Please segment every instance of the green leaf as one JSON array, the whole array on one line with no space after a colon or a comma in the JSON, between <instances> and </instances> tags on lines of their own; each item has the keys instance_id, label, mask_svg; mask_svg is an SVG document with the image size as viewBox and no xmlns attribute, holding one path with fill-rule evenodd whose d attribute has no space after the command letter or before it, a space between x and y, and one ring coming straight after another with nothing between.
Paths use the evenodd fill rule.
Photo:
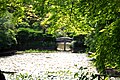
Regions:
<instances>
[{"instance_id":1,"label":"green leaf","mask_svg":"<svg viewBox=\"0 0 120 80\"><path fill-rule=\"evenodd\" d=\"M79 76L79 73L75 73L74 75L74 79L75 78Z\"/></svg>"}]
</instances>

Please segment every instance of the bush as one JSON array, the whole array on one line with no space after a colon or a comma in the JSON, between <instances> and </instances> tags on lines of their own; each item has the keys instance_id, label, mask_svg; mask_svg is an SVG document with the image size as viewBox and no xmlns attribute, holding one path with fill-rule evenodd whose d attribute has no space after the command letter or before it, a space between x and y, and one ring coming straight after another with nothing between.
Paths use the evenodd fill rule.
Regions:
<instances>
[{"instance_id":1,"label":"bush","mask_svg":"<svg viewBox=\"0 0 120 80\"><path fill-rule=\"evenodd\" d=\"M48 48L52 49L50 48L55 49L56 45L55 41L56 42L55 36L54 38L52 35L53 34L42 34L41 32L28 28L19 28L17 34L16 38L17 37L18 44L20 47L18 48L21 48L25 50L26 49L50 49Z\"/></svg>"},{"instance_id":2,"label":"bush","mask_svg":"<svg viewBox=\"0 0 120 80\"><path fill-rule=\"evenodd\" d=\"M73 52L84 52L86 47L84 43L85 37L85 35L81 35L83 34L75 36L74 35L73 40L74 40L72 44L72 48Z\"/></svg>"},{"instance_id":3,"label":"bush","mask_svg":"<svg viewBox=\"0 0 120 80\"><path fill-rule=\"evenodd\" d=\"M26 28L30 27L29 23L25 22L22 22L18 24L17 28Z\"/></svg>"},{"instance_id":4,"label":"bush","mask_svg":"<svg viewBox=\"0 0 120 80\"><path fill-rule=\"evenodd\" d=\"M19 28L17 32L17 37L16 35L18 42L23 43L30 42L36 40L41 40L41 39L43 36L41 32L33 30L34 29L26 28Z\"/></svg>"},{"instance_id":5,"label":"bush","mask_svg":"<svg viewBox=\"0 0 120 80\"><path fill-rule=\"evenodd\" d=\"M13 20L13 15L11 13L7 12L6 12L1 16L0 17L0 51L6 51L14 48L17 43L15 35L17 35L15 33L15 29L14 24L12 18Z\"/></svg>"},{"instance_id":6,"label":"bush","mask_svg":"<svg viewBox=\"0 0 120 80\"><path fill-rule=\"evenodd\" d=\"M54 38L52 34L44 34L44 41L53 42L57 41L56 40L55 36Z\"/></svg>"},{"instance_id":7,"label":"bush","mask_svg":"<svg viewBox=\"0 0 120 80\"><path fill-rule=\"evenodd\" d=\"M9 29L5 31L1 30L0 31L0 51L4 51L14 48L17 43L15 36L15 32L13 30Z\"/></svg>"}]
</instances>

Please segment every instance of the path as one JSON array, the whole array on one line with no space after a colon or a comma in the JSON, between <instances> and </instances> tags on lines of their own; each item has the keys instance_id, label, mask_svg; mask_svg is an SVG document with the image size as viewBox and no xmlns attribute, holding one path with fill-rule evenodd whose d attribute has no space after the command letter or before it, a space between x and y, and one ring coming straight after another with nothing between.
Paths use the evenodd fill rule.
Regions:
<instances>
[{"instance_id":1,"label":"path","mask_svg":"<svg viewBox=\"0 0 120 80\"><path fill-rule=\"evenodd\" d=\"M89 59L85 53L81 54L66 52L59 52L55 53L43 53L23 54L15 55L7 57L1 57L0 60L0 69L6 71L11 71L15 72L13 71L20 73L25 73L29 72L30 74L34 74L46 72L47 71L52 72L63 71L67 71L69 70L71 72L77 72L79 67L83 66L84 67L88 67L91 72L96 72L95 69L95 67L94 69L92 65L91 67L91 64L89 60ZM77 67L75 66L76 64L77 66Z\"/></svg>"}]
</instances>

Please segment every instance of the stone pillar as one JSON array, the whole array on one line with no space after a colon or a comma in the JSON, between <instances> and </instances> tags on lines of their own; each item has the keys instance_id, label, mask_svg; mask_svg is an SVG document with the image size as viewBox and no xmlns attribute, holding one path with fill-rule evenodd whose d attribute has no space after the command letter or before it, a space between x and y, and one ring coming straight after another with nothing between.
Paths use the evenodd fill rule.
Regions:
<instances>
[{"instance_id":1,"label":"stone pillar","mask_svg":"<svg viewBox=\"0 0 120 80\"><path fill-rule=\"evenodd\" d=\"M64 40L64 51L66 51L66 40Z\"/></svg>"}]
</instances>

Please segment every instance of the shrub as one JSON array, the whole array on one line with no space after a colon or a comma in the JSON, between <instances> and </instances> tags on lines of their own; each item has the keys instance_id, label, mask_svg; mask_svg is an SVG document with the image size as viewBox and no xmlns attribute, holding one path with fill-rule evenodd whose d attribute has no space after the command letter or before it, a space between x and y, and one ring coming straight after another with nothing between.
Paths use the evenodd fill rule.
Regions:
<instances>
[{"instance_id":1,"label":"shrub","mask_svg":"<svg viewBox=\"0 0 120 80\"><path fill-rule=\"evenodd\" d=\"M74 40L72 44L73 53L74 52L84 52L86 47L84 43L85 37L85 35L81 35L83 34L75 36L74 35L73 40Z\"/></svg>"},{"instance_id":2,"label":"shrub","mask_svg":"<svg viewBox=\"0 0 120 80\"><path fill-rule=\"evenodd\" d=\"M52 34L44 34L44 41L53 42L57 41L56 40L55 36L54 38Z\"/></svg>"},{"instance_id":3,"label":"shrub","mask_svg":"<svg viewBox=\"0 0 120 80\"><path fill-rule=\"evenodd\" d=\"M56 41L55 37L52 36L52 34L43 34L39 31L34 30L29 28L19 28L17 32L17 37L16 35L18 42L19 46L23 49L47 49L47 47L50 48L50 47L56 49L53 47L56 47L55 39Z\"/></svg>"},{"instance_id":4,"label":"shrub","mask_svg":"<svg viewBox=\"0 0 120 80\"><path fill-rule=\"evenodd\" d=\"M26 28L19 28L17 32L17 37L16 35L18 42L23 43L24 43L36 40L40 40L43 36L41 32L33 30L34 29Z\"/></svg>"},{"instance_id":5,"label":"shrub","mask_svg":"<svg viewBox=\"0 0 120 80\"><path fill-rule=\"evenodd\" d=\"M18 24L17 28L26 28L30 27L29 23L25 22L22 22Z\"/></svg>"},{"instance_id":6,"label":"shrub","mask_svg":"<svg viewBox=\"0 0 120 80\"><path fill-rule=\"evenodd\" d=\"M17 35L15 33L15 29L13 21L13 15L11 13L7 12L6 12L1 16L0 17L0 51L7 51L9 49L13 48L16 44L17 43L15 35Z\"/></svg>"},{"instance_id":7,"label":"shrub","mask_svg":"<svg viewBox=\"0 0 120 80\"><path fill-rule=\"evenodd\" d=\"M2 51L10 49L12 49L17 43L15 36L15 32L13 30L9 29L4 32L3 30L0 30L0 50Z\"/></svg>"}]
</instances>

